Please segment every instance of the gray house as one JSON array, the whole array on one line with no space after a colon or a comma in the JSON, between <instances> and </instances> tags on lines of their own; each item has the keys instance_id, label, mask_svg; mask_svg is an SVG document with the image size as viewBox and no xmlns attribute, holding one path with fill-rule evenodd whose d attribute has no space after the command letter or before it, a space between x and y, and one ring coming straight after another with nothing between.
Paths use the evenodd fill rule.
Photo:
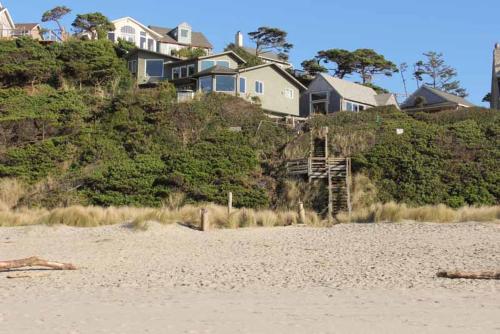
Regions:
<instances>
[{"instance_id":1,"label":"gray house","mask_svg":"<svg viewBox=\"0 0 500 334\"><path fill-rule=\"evenodd\" d=\"M335 112L344 111L359 112L373 107L393 105L398 107L398 103L394 94L379 94L371 88L324 74L318 74L309 86L301 101L302 116L307 117L316 114L330 114Z\"/></svg>"},{"instance_id":2,"label":"gray house","mask_svg":"<svg viewBox=\"0 0 500 334\"><path fill-rule=\"evenodd\" d=\"M139 49L135 49L129 53L126 57L128 64L128 68L136 80L139 85L149 85L156 84L165 79L165 64L167 64L176 61L180 61L180 59L175 57L153 51Z\"/></svg>"},{"instance_id":3,"label":"gray house","mask_svg":"<svg viewBox=\"0 0 500 334\"><path fill-rule=\"evenodd\" d=\"M493 58L493 67L492 80L491 103L491 108L494 109L500 110L500 44L497 43L495 46Z\"/></svg>"},{"instance_id":4,"label":"gray house","mask_svg":"<svg viewBox=\"0 0 500 334\"><path fill-rule=\"evenodd\" d=\"M467 108L474 107L474 104L461 97L424 85L416 91L401 104L401 109L410 112L422 111L427 112L437 112L447 110L456 110L462 108Z\"/></svg>"}]
</instances>

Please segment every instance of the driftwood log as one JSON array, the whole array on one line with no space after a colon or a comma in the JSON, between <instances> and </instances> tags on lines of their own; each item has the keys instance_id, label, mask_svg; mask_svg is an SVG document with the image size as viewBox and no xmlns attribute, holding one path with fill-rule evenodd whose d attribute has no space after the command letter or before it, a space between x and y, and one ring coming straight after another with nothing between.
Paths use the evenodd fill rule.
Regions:
<instances>
[{"instance_id":1,"label":"driftwood log","mask_svg":"<svg viewBox=\"0 0 500 334\"><path fill-rule=\"evenodd\" d=\"M500 271L492 271L472 272L450 271L441 271L437 273L437 277L453 279L489 279L491 280L500 279Z\"/></svg>"},{"instance_id":2,"label":"driftwood log","mask_svg":"<svg viewBox=\"0 0 500 334\"><path fill-rule=\"evenodd\" d=\"M37 257L32 257L24 259L7 261L0 261L0 271L20 268L29 267L43 267L52 269L57 270L76 270L76 266L72 264L66 263L52 262L41 259Z\"/></svg>"}]
</instances>

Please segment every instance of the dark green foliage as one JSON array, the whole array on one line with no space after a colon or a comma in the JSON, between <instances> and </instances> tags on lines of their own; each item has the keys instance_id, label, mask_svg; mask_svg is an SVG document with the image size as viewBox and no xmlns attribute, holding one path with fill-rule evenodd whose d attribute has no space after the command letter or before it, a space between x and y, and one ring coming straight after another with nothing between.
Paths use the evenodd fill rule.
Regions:
<instances>
[{"instance_id":1,"label":"dark green foliage","mask_svg":"<svg viewBox=\"0 0 500 334\"><path fill-rule=\"evenodd\" d=\"M79 33L88 33L91 40L104 39L108 31L111 31L115 30L114 24L105 16L99 12L93 12L95 13L82 14L78 14L73 23L72 24L73 28Z\"/></svg>"},{"instance_id":2,"label":"dark green foliage","mask_svg":"<svg viewBox=\"0 0 500 334\"><path fill-rule=\"evenodd\" d=\"M340 113L332 117L315 119L315 125L329 125L331 130L333 150L341 154L343 144L338 135L349 136L354 168L356 172L366 172L376 184L379 191L379 201L394 201L417 205L444 203L453 207L465 205L488 205L500 203L500 170L497 165L500 158L500 113L482 109L473 109L433 114L418 114L415 119L391 108L378 108L357 114ZM402 128L406 132L402 135L396 135L396 128Z\"/></svg>"},{"instance_id":3,"label":"dark green foliage","mask_svg":"<svg viewBox=\"0 0 500 334\"><path fill-rule=\"evenodd\" d=\"M243 48L239 47L232 43L225 48L225 51L233 51L243 59L247 62L241 67L251 67L261 65L265 63L257 56L248 52Z\"/></svg>"}]
</instances>

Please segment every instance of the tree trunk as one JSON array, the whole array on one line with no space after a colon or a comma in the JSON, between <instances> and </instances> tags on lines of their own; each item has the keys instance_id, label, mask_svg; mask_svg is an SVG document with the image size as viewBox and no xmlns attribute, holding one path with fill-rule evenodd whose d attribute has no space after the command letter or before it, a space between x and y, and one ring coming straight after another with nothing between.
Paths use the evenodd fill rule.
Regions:
<instances>
[{"instance_id":1,"label":"tree trunk","mask_svg":"<svg viewBox=\"0 0 500 334\"><path fill-rule=\"evenodd\" d=\"M437 277L455 279L500 279L500 271L491 271L475 272L445 271L441 271L437 273Z\"/></svg>"},{"instance_id":2,"label":"tree trunk","mask_svg":"<svg viewBox=\"0 0 500 334\"><path fill-rule=\"evenodd\" d=\"M51 262L41 259L37 257L32 257L24 259L7 261L0 261L0 271L13 269L27 267L44 267L53 269L58 270L76 270L76 266L72 264L67 263Z\"/></svg>"}]
</instances>

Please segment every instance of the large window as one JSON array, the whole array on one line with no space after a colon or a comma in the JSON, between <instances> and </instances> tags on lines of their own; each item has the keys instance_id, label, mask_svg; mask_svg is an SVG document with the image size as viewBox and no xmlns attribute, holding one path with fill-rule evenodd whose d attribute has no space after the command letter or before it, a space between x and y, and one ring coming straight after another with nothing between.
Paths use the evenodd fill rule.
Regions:
<instances>
[{"instance_id":1,"label":"large window","mask_svg":"<svg viewBox=\"0 0 500 334\"><path fill-rule=\"evenodd\" d=\"M146 70L146 75L150 77L163 77L163 70L164 64L163 60L146 60L146 67L145 72Z\"/></svg>"},{"instance_id":2,"label":"large window","mask_svg":"<svg viewBox=\"0 0 500 334\"><path fill-rule=\"evenodd\" d=\"M155 51L154 40L152 39L148 39L148 50L153 51Z\"/></svg>"},{"instance_id":3,"label":"large window","mask_svg":"<svg viewBox=\"0 0 500 334\"><path fill-rule=\"evenodd\" d=\"M256 93L261 95L264 94L264 83L261 81L256 81L255 84L255 91Z\"/></svg>"},{"instance_id":4,"label":"large window","mask_svg":"<svg viewBox=\"0 0 500 334\"><path fill-rule=\"evenodd\" d=\"M229 68L230 68L230 64L229 61L217 61L217 65L222 67Z\"/></svg>"},{"instance_id":5,"label":"large window","mask_svg":"<svg viewBox=\"0 0 500 334\"><path fill-rule=\"evenodd\" d=\"M189 36L189 30L185 29L181 29L181 37L186 38L190 37Z\"/></svg>"},{"instance_id":6,"label":"large window","mask_svg":"<svg viewBox=\"0 0 500 334\"><path fill-rule=\"evenodd\" d=\"M204 92L212 92L213 90L213 84L212 77L201 77L199 80L199 89Z\"/></svg>"},{"instance_id":7,"label":"large window","mask_svg":"<svg viewBox=\"0 0 500 334\"><path fill-rule=\"evenodd\" d=\"M239 82L239 91L240 93L245 94L246 92L246 78L242 77L240 77Z\"/></svg>"},{"instance_id":8,"label":"large window","mask_svg":"<svg viewBox=\"0 0 500 334\"><path fill-rule=\"evenodd\" d=\"M215 61L207 60L203 60L201 63L201 69L202 71L210 68L215 66Z\"/></svg>"},{"instance_id":9,"label":"large window","mask_svg":"<svg viewBox=\"0 0 500 334\"><path fill-rule=\"evenodd\" d=\"M216 91L221 92L234 92L235 90L235 80L234 76L221 75L217 75L216 78Z\"/></svg>"},{"instance_id":10,"label":"large window","mask_svg":"<svg viewBox=\"0 0 500 334\"><path fill-rule=\"evenodd\" d=\"M123 26L120 30L121 34L123 39L130 42L135 43L135 37L136 33L135 29L131 26Z\"/></svg>"},{"instance_id":11,"label":"large window","mask_svg":"<svg viewBox=\"0 0 500 334\"><path fill-rule=\"evenodd\" d=\"M328 92L315 92L310 94L311 103L310 110L311 114L325 114L325 116L328 112L329 104L329 96Z\"/></svg>"},{"instance_id":12,"label":"large window","mask_svg":"<svg viewBox=\"0 0 500 334\"><path fill-rule=\"evenodd\" d=\"M172 79L179 79L180 77L180 68L178 67L172 69Z\"/></svg>"},{"instance_id":13,"label":"large window","mask_svg":"<svg viewBox=\"0 0 500 334\"><path fill-rule=\"evenodd\" d=\"M346 111L357 112L365 110L365 106L360 104L348 101L346 103Z\"/></svg>"}]
</instances>

